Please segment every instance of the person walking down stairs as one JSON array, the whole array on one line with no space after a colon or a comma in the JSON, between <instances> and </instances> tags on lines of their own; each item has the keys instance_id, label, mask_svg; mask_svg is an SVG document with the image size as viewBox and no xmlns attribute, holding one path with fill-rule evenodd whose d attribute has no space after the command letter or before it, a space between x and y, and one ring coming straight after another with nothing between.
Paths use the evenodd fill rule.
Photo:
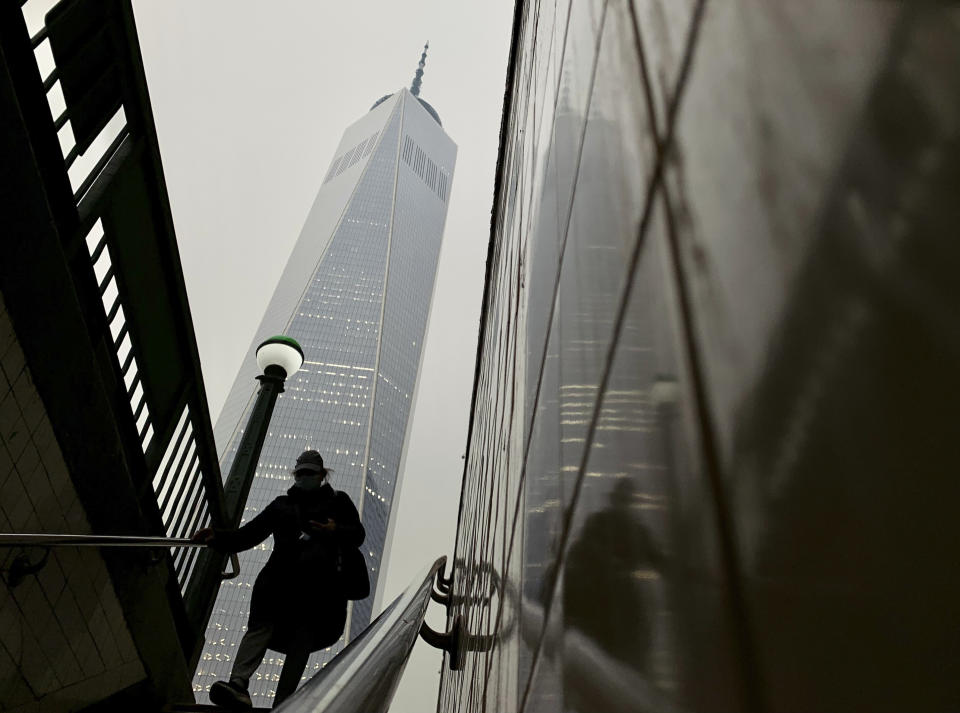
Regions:
<instances>
[{"instance_id":1,"label":"person walking down stairs","mask_svg":"<svg viewBox=\"0 0 960 713\"><path fill-rule=\"evenodd\" d=\"M292 470L295 483L285 495L276 498L250 522L234 531L206 528L195 533L192 539L223 553L234 553L255 547L273 534L274 546L272 554L255 581L247 630L239 644L229 680L215 682L210 688L210 700L216 705L235 710L250 709L252 705L248 689L248 681L262 661L268 648L284 654L285 658L274 700L275 707L296 690L311 653L335 643L344 632L348 597L357 599L355 585L344 581L343 562L355 560L366 535L356 508L348 495L331 487L327 480L330 469L325 468L319 451L307 450L299 456Z\"/></svg>"}]
</instances>

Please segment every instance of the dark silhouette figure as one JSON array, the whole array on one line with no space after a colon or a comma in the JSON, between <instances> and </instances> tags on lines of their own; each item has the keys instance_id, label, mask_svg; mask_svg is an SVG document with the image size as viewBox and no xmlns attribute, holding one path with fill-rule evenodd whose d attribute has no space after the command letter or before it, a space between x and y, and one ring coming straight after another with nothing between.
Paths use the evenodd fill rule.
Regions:
<instances>
[{"instance_id":1,"label":"dark silhouette figure","mask_svg":"<svg viewBox=\"0 0 960 713\"><path fill-rule=\"evenodd\" d=\"M238 647L229 682L216 682L211 688L210 697L215 704L234 709L244 709L252 706L248 690L249 679L261 662L268 647L286 655L274 701L275 707L295 690L305 668L310 653L335 643L343 633L346 619L347 599L338 570L344 549L358 547L364 541L365 533L356 509L349 496L332 488L326 481L328 472L318 451L307 450L299 457L293 470L296 483L286 494L275 499L255 518L235 531L204 529L197 532L192 539L204 542L220 552L233 553L252 548L273 534L275 548L257 578L253 590L247 630Z\"/></svg>"},{"instance_id":2,"label":"dark silhouette figure","mask_svg":"<svg viewBox=\"0 0 960 713\"><path fill-rule=\"evenodd\" d=\"M640 520L638 511L632 508L635 484L629 479L622 479L610 492L608 505L588 517L568 552L563 571L563 616L567 627L578 629L606 654L642 675L647 666L652 636L652 627L649 597L644 590L662 569L662 557L647 528ZM574 675L564 672L564 703L572 710L583 711L595 709L597 704L589 685Z\"/></svg>"}]
</instances>

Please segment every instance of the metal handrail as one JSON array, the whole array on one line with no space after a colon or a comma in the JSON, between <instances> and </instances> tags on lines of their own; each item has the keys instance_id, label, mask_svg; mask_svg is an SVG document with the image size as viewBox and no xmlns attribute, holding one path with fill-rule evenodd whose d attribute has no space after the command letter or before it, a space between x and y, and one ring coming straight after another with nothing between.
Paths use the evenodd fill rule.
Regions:
<instances>
[{"instance_id":1,"label":"metal handrail","mask_svg":"<svg viewBox=\"0 0 960 713\"><path fill-rule=\"evenodd\" d=\"M424 620L436 577L446 563L446 557L441 557L429 567L356 638L327 665L277 708L281 713L344 713L359 711L367 713L385 712L389 709L392 697Z\"/></svg>"},{"instance_id":2,"label":"metal handrail","mask_svg":"<svg viewBox=\"0 0 960 713\"><path fill-rule=\"evenodd\" d=\"M188 538L175 538L155 536L133 536L69 534L11 533L0 533L0 547L85 547L129 547L140 548L193 547L207 547L206 543L192 541ZM235 578L240 573L239 558L235 552L229 555L232 572L225 569L220 573L223 580Z\"/></svg>"},{"instance_id":3,"label":"metal handrail","mask_svg":"<svg viewBox=\"0 0 960 713\"><path fill-rule=\"evenodd\" d=\"M102 535L64 534L39 534L23 533L9 534L0 534L0 546L92 546L101 547L105 546L130 547L204 547L206 543L194 542L187 538L175 538L151 536L124 536Z\"/></svg>"}]
</instances>

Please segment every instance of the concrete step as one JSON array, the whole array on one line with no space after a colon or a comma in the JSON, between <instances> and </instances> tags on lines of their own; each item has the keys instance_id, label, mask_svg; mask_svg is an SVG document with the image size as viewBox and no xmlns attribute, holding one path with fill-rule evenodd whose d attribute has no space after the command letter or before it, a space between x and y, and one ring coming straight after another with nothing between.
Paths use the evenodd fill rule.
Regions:
<instances>
[{"instance_id":1,"label":"concrete step","mask_svg":"<svg viewBox=\"0 0 960 713\"><path fill-rule=\"evenodd\" d=\"M180 704L169 704L162 709L162 713L201 713L210 712L223 713L231 709L228 709L210 704L186 703ZM256 713L267 713L272 709L255 707L247 710Z\"/></svg>"}]
</instances>

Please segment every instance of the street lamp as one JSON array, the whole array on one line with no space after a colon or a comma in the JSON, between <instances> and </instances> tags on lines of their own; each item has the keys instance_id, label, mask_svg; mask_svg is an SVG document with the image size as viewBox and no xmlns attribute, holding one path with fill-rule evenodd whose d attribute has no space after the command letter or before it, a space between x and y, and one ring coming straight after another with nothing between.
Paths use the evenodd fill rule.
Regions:
<instances>
[{"instance_id":1,"label":"street lamp","mask_svg":"<svg viewBox=\"0 0 960 713\"><path fill-rule=\"evenodd\" d=\"M303 351L297 341L287 336L274 336L261 343L256 350L257 362L263 373L256 377L260 384L260 389L224 485L224 497L226 508L227 527L235 528L239 525L246 500L248 496L277 396L284 391L284 381L299 369L304 359Z\"/></svg>"},{"instance_id":2,"label":"street lamp","mask_svg":"<svg viewBox=\"0 0 960 713\"><path fill-rule=\"evenodd\" d=\"M256 352L257 362L263 373L257 377L260 387L254 406L251 411L237 452L224 485L224 522L218 526L233 530L239 526L277 397L284 389L284 381L299 369L304 359L303 351L295 340L284 336L274 336L260 344ZM223 570L225 555L206 548L200 555L195 571L200 573L200 577L192 577L185 598L187 612L201 612L190 621L199 635L191 654L190 664L195 667L201 654L205 628L215 601L214 595L217 580L228 577ZM233 559L234 577L239 570L238 560Z\"/></svg>"},{"instance_id":3,"label":"street lamp","mask_svg":"<svg viewBox=\"0 0 960 713\"><path fill-rule=\"evenodd\" d=\"M266 375L273 373L279 375L276 368L283 369L283 374L280 378L281 383L286 378L293 375L300 367L305 359L302 349L296 340L285 336L275 336L266 340L259 345L256 352L257 363ZM257 377L261 380L265 377Z\"/></svg>"}]
</instances>

